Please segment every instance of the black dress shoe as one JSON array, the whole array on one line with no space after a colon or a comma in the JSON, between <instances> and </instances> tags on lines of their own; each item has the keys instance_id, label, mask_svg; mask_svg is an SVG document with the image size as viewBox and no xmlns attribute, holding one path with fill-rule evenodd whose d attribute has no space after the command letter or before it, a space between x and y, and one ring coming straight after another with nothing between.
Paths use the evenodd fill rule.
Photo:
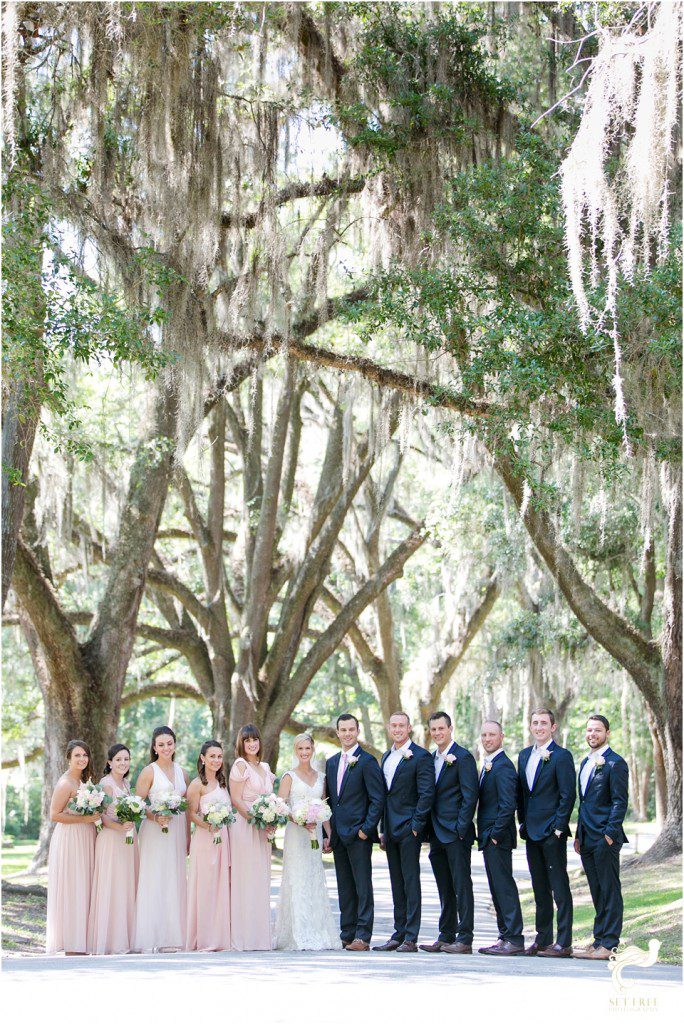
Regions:
<instances>
[{"instance_id":1,"label":"black dress shoe","mask_svg":"<svg viewBox=\"0 0 684 1024\"><path fill-rule=\"evenodd\" d=\"M431 944L421 944L419 948L424 951L431 953L437 953L441 952L446 944L439 940L438 940Z\"/></svg>"},{"instance_id":2,"label":"black dress shoe","mask_svg":"<svg viewBox=\"0 0 684 1024\"><path fill-rule=\"evenodd\" d=\"M417 952L418 948L417 944L413 941L409 940L406 940L397 947L396 951L402 953Z\"/></svg>"},{"instance_id":3,"label":"black dress shoe","mask_svg":"<svg viewBox=\"0 0 684 1024\"><path fill-rule=\"evenodd\" d=\"M399 949L402 944L398 940L390 939L385 943L381 945L372 947L374 951L395 951Z\"/></svg>"}]
</instances>

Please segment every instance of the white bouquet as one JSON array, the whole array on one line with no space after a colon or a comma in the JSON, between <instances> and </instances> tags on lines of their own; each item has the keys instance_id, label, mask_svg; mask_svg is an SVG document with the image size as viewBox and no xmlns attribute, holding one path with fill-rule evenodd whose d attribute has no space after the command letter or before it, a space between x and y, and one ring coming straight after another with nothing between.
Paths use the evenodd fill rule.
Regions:
<instances>
[{"instance_id":1,"label":"white bouquet","mask_svg":"<svg viewBox=\"0 0 684 1024\"><path fill-rule=\"evenodd\" d=\"M295 823L301 826L313 825L321 824L326 821L330 820L332 812L326 800L314 798L298 803L293 809L292 814L292 818ZM319 849L319 842L314 831L311 836L311 849Z\"/></svg>"},{"instance_id":2,"label":"white bouquet","mask_svg":"<svg viewBox=\"0 0 684 1024\"><path fill-rule=\"evenodd\" d=\"M257 798L251 805L248 817L248 823L259 829L275 828L287 823L289 811L288 805L280 798L273 794L266 794ZM275 844L275 835L270 835L268 841Z\"/></svg>"},{"instance_id":3,"label":"white bouquet","mask_svg":"<svg viewBox=\"0 0 684 1024\"><path fill-rule=\"evenodd\" d=\"M236 815L232 808L219 800L209 805L207 812L203 816L203 821L220 829L224 826L232 825L236 819ZM222 842L220 831L214 833L213 842L216 846Z\"/></svg>"},{"instance_id":4,"label":"white bouquet","mask_svg":"<svg viewBox=\"0 0 684 1024\"><path fill-rule=\"evenodd\" d=\"M174 790L173 791L161 793L150 799L150 809L155 815L159 815L165 817L182 814L186 809L187 802L183 795ZM163 826L161 830L163 834L168 834L168 826Z\"/></svg>"},{"instance_id":5,"label":"white bouquet","mask_svg":"<svg viewBox=\"0 0 684 1024\"><path fill-rule=\"evenodd\" d=\"M104 810L112 801L112 797L106 793L102 786L89 781L80 785L76 795L68 803L67 810L74 814L85 816L91 815ZM98 821L95 828L98 833L102 830L102 822Z\"/></svg>"},{"instance_id":6,"label":"white bouquet","mask_svg":"<svg viewBox=\"0 0 684 1024\"><path fill-rule=\"evenodd\" d=\"M134 827L140 824L145 817L146 804L142 798L136 795L127 794L117 799L115 810L117 818L120 823L129 822L133 823ZM125 845L133 845L134 842L133 833L135 829L127 832L125 840Z\"/></svg>"}]
</instances>

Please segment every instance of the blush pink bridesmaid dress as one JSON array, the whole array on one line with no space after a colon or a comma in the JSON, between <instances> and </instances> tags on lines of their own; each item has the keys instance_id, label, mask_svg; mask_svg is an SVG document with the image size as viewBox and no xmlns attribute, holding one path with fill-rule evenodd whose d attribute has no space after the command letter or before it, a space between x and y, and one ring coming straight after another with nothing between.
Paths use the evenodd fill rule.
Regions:
<instances>
[{"instance_id":1,"label":"blush pink bridesmaid dress","mask_svg":"<svg viewBox=\"0 0 684 1024\"><path fill-rule=\"evenodd\" d=\"M214 834L205 829L196 827L191 841L188 882L187 923L186 950L222 951L231 949L230 905L230 876L231 850L229 830L225 825L220 831L221 844L214 844ZM217 783L215 788L202 796L199 803L200 815L206 814L211 804L220 802L230 807L231 802L228 790Z\"/></svg>"},{"instance_id":2,"label":"blush pink bridesmaid dress","mask_svg":"<svg viewBox=\"0 0 684 1024\"><path fill-rule=\"evenodd\" d=\"M132 845L126 844L126 835L117 829L103 828L95 843L95 862L88 929L88 952L95 954L125 954L134 950L135 907L139 865L138 839L134 828L131 834L134 841ZM105 775L100 783L115 800L105 809L104 816L116 822L115 802L118 797L131 794L127 784L121 789L115 786L110 775Z\"/></svg>"},{"instance_id":3,"label":"blush pink bridesmaid dress","mask_svg":"<svg viewBox=\"0 0 684 1024\"><path fill-rule=\"evenodd\" d=\"M270 895L271 869L271 847L267 839L265 830L260 830L248 824L239 813L236 821L231 827L231 932L232 950L272 950ZM242 758L238 758L231 769L230 780L244 781L243 798L248 805L261 795L273 792L274 777L267 763L260 763L258 769Z\"/></svg>"},{"instance_id":4,"label":"blush pink bridesmaid dress","mask_svg":"<svg viewBox=\"0 0 684 1024\"><path fill-rule=\"evenodd\" d=\"M48 955L60 952L87 953L87 934L95 853L96 830L94 823L81 823L69 824L57 823L50 841L48 868L48 886L46 936L46 951Z\"/></svg>"}]
</instances>

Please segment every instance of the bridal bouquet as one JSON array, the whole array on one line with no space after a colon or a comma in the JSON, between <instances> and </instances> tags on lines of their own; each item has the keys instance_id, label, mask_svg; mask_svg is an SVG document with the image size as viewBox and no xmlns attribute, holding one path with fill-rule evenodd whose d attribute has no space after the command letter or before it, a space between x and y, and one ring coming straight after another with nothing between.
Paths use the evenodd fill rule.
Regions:
<instances>
[{"instance_id":1,"label":"bridal bouquet","mask_svg":"<svg viewBox=\"0 0 684 1024\"><path fill-rule=\"evenodd\" d=\"M330 819L332 812L326 800L314 798L297 804L292 811L292 818L295 823L301 826L320 824ZM315 833L311 834L311 849L319 849L319 842Z\"/></svg>"},{"instance_id":2,"label":"bridal bouquet","mask_svg":"<svg viewBox=\"0 0 684 1024\"><path fill-rule=\"evenodd\" d=\"M103 787L89 781L80 785L76 795L69 801L67 808L71 813L84 816L91 815L104 810L112 801L112 797L106 793ZM97 833L101 832L103 825L99 820L96 824Z\"/></svg>"},{"instance_id":3,"label":"bridal bouquet","mask_svg":"<svg viewBox=\"0 0 684 1024\"><path fill-rule=\"evenodd\" d=\"M178 815L184 812L187 806L187 802L180 792L174 791L166 792L159 794L150 800L150 809L155 815L166 816ZM168 826L163 826L161 830L164 834L168 834Z\"/></svg>"},{"instance_id":4,"label":"bridal bouquet","mask_svg":"<svg viewBox=\"0 0 684 1024\"><path fill-rule=\"evenodd\" d=\"M115 812L117 819L120 823L131 822L136 826L140 824L145 817L146 806L144 801L141 797L134 795L125 795L118 798L116 802ZM133 845L134 841L133 835L131 831L126 833L125 845Z\"/></svg>"},{"instance_id":5,"label":"bridal bouquet","mask_svg":"<svg viewBox=\"0 0 684 1024\"><path fill-rule=\"evenodd\" d=\"M248 823L259 829L264 829L286 824L289 812L288 805L280 798L273 794L266 794L257 798L251 805L248 817ZM275 844L275 834L269 837L269 843Z\"/></svg>"},{"instance_id":6,"label":"bridal bouquet","mask_svg":"<svg viewBox=\"0 0 684 1024\"><path fill-rule=\"evenodd\" d=\"M209 805L207 812L203 816L204 821L220 829L224 826L228 826L234 823L236 819L236 815L232 809L224 803L218 801ZM213 840L213 844L217 845L222 843L220 831L214 834Z\"/></svg>"}]
</instances>

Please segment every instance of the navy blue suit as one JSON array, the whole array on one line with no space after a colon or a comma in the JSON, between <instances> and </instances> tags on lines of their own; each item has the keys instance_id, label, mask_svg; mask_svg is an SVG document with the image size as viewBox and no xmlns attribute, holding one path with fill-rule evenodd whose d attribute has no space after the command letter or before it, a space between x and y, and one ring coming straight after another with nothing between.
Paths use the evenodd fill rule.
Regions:
<instances>
[{"instance_id":1,"label":"navy blue suit","mask_svg":"<svg viewBox=\"0 0 684 1024\"><path fill-rule=\"evenodd\" d=\"M338 794L337 781L341 752L331 757L326 764L326 789L332 813L331 824L331 841L336 872L340 910L340 934L342 942L347 944L357 938L369 943L372 934L374 913L371 860L373 842L378 840L377 826L383 810L384 800L384 786L381 772L376 760L359 746L355 752L358 762L346 768ZM365 841L359 837L360 830L368 837Z\"/></svg>"},{"instance_id":2,"label":"navy blue suit","mask_svg":"<svg viewBox=\"0 0 684 1024\"><path fill-rule=\"evenodd\" d=\"M553 945L554 899L557 907L558 932L556 942L565 949L572 946L573 903L567 872L567 839L570 835L569 820L575 801L575 773L574 760L570 752L551 741L548 747L548 761L538 761L531 791L527 779L527 766L534 747L523 748L518 757L518 815L521 837L526 840L526 852L536 904L536 944L542 948Z\"/></svg>"},{"instance_id":3,"label":"navy blue suit","mask_svg":"<svg viewBox=\"0 0 684 1024\"><path fill-rule=\"evenodd\" d=\"M628 764L609 747L602 755L605 763L601 767L596 766L589 778L584 795L578 779L578 788L580 801L577 834L582 862L588 881L596 913L594 924L594 945L612 949L618 945L622 928L623 906L620 877L620 852L623 844L628 842L623 826L628 804ZM611 846L605 839L606 834L614 841ZM585 757L580 768L580 776L586 761Z\"/></svg>"},{"instance_id":4,"label":"navy blue suit","mask_svg":"<svg viewBox=\"0 0 684 1024\"><path fill-rule=\"evenodd\" d=\"M483 769L480 775L477 821L478 845L483 852L486 872L497 920L499 938L518 946L524 946L523 923L517 886L513 877L512 862L512 851L517 845L515 818L517 799L517 773L513 763L502 750L493 760L489 771Z\"/></svg>"},{"instance_id":5,"label":"navy blue suit","mask_svg":"<svg viewBox=\"0 0 684 1024\"><path fill-rule=\"evenodd\" d=\"M435 795L429 823L430 845L430 859L439 894L441 907L439 941L447 943L459 942L472 945L474 924L474 902L471 872L471 848L475 838L474 818L479 792L478 775L475 759L467 749L454 742L444 753L456 758L452 764L444 763L435 784Z\"/></svg>"},{"instance_id":6,"label":"navy blue suit","mask_svg":"<svg viewBox=\"0 0 684 1024\"><path fill-rule=\"evenodd\" d=\"M402 758L397 767L389 790L383 773L386 793L382 827L390 874L394 911L394 931L392 939L401 943L405 941L417 942L421 917L420 854L422 838L429 819L435 793L434 762L427 750L410 742L411 758ZM391 751L387 751L381 761L382 768Z\"/></svg>"}]
</instances>

